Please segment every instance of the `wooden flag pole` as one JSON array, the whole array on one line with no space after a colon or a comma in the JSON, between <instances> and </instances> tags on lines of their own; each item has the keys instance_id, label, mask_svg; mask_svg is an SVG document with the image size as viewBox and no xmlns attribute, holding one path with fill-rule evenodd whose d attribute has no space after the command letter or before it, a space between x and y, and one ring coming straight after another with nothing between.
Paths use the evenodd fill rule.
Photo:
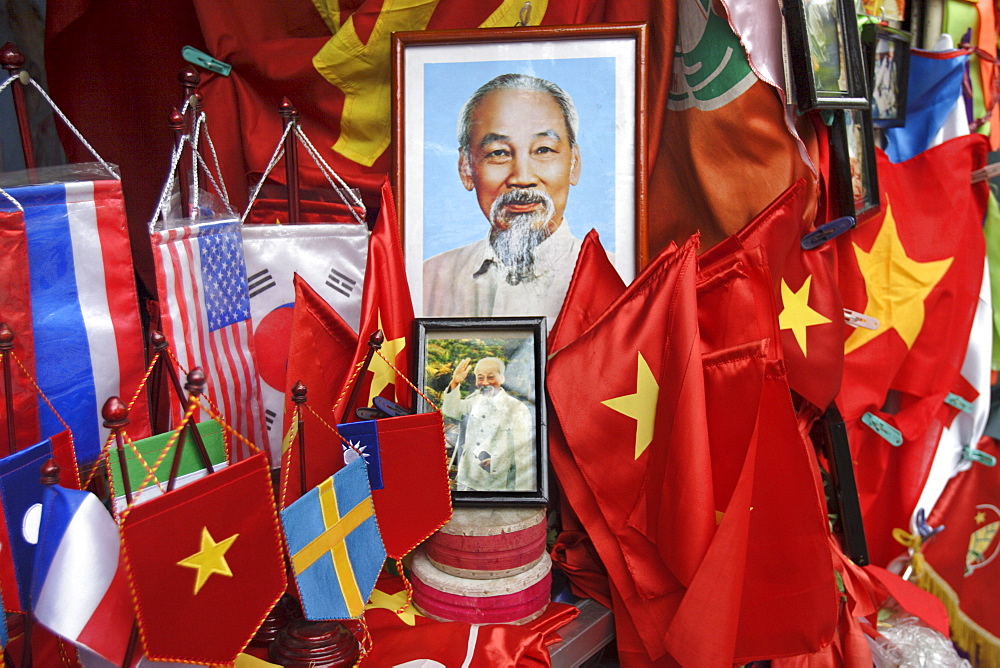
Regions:
<instances>
[{"instance_id":1,"label":"wooden flag pole","mask_svg":"<svg viewBox=\"0 0 1000 668\"><path fill-rule=\"evenodd\" d=\"M296 131L298 126L299 113L286 96L279 105L279 114L283 120L283 129L291 128L285 135L284 145L287 192L288 224L299 223L301 218L300 207L298 160Z\"/></svg>"},{"instance_id":2,"label":"wooden flag pole","mask_svg":"<svg viewBox=\"0 0 1000 668\"><path fill-rule=\"evenodd\" d=\"M297 404L300 408L297 421L297 445L299 456L300 496L304 496L308 490L306 480L306 458L305 445L304 420L302 419L301 408L307 400L307 388L301 381L297 381L291 390L293 403Z\"/></svg>"},{"instance_id":3,"label":"wooden flag pole","mask_svg":"<svg viewBox=\"0 0 1000 668\"><path fill-rule=\"evenodd\" d=\"M179 428L179 435L167 485L167 491L173 491L187 434L189 430L197 431L197 425L193 414L186 418ZM206 379L204 372L200 367L195 367L188 375L185 387L190 394L189 402L198 400L204 390Z\"/></svg>"},{"instance_id":4,"label":"wooden flag pole","mask_svg":"<svg viewBox=\"0 0 1000 668\"><path fill-rule=\"evenodd\" d=\"M376 350L380 349L385 339L383 332L379 329L372 333L368 341L369 348L364 361L355 378L354 385L346 408L343 414L343 418L345 422L350 420L365 374L366 374Z\"/></svg>"},{"instance_id":5,"label":"wooden flag pole","mask_svg":"<svg viewBox=\"0 0 1000 668\"><path fill-rule=\"evenodd\" d=\"M6 322L1 322L0 327L0 355L2 359L5 407L5 412L7 427L8 455L12 455L16 450L15 417L13 405L13 392L12 373L10 363L10 357L13 353L14 339L14 334Z\"/></svg>"},{"instance_id":6,"label":"wooden flag pole","mask_svg":"<svg viewBox=\"0 0 1000 668\"><path fill-rule=\"evenodd\" d=\"M183 154L185 148L185 144L183 140L185 129L185 119L183 114L176 107L171 110L169 117L168 126L173 133L176 147ZM177 175L181 199L181 212L182 217L189 217L188 207L190 200L190 194L189 173L178 161Z\"/></svg>"},{"instance_id":7,"label":"wooden flag pole","mask_svg":"<svg viewBox=\"0 0 1000 668\"><path fill-rule=\"evenodd\" d=\"M29 81L22 72L26 59L22 52L12 42L7 42L0 50L0 64L9 76L21 75L20 85L10 85L26 169L32 169L36 167L30 130L30 126L23 88Z\"/></svg>"}]
</instances>

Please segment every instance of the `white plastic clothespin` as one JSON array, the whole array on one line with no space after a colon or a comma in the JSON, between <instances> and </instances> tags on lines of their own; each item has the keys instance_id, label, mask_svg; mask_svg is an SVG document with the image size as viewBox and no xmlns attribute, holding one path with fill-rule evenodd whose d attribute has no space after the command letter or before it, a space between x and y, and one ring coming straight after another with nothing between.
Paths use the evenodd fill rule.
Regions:
<instances>
[{"instance_id":1,"label":"white plastic clothespin","mask_svg":"<svg viewBox=\"0 0 1000 668\"><path fill-rule=\"evenodd\" d=\"M856 328L860 327L872 330L877 330L880 326L880 322L875 318L849 309L843 308L844 316L846 324Z\"/></svg>"}]
</instances>

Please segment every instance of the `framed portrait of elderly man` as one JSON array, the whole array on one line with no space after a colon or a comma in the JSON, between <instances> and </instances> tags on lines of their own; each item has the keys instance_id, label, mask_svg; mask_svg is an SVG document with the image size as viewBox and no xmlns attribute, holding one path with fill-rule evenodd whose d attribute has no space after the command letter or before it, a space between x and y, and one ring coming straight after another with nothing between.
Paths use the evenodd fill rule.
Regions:
<instances>
[{"instance_id":1,"label":"framed portrait of elderly man","mask_svg":"<svg viewBox=\"0 0 1000 668\"><path fill-rule=\"evenodd\" d=\"M420 390L417 399L418 412L428 412L440 408L443 418L450 477L454 503L461 505L545 505L548 495L548 465L544 389L544 356L546 331L542 317L468 319L462 318L416 319L416 335L418 343L417 386Z\"/></svg>"},{"instance_id":2,"label":"framed portrait of elderly man","mask_svg":"<svg viewBox=\"0 0 1000 668\"><path fill-rule=\"evenodd\" d=\"M644 202L645 145L644 100L646 26L609 24L595 26L396 33L394 37L394 104L397 201L409 284L417 317L484 317L541 316L550 328L561 308L585 234L594 228L618 273L628 282L645 261L646 237Z\"/></svg>"}]
</instances>

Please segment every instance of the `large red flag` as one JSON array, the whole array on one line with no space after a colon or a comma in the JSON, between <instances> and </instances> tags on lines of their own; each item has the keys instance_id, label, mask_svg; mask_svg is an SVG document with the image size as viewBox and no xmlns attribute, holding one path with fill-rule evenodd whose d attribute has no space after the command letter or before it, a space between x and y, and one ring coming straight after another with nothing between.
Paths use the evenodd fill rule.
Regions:
<instances>
[{"instance_id":1,"label":"large red flag","mask_svg":"<svg viewBox=\"0 0 1000 668\"><path fill-rule=\"evenodd\" d=\"M343 467L342 449L338 436L330 429L334 422L332 407L350 374L351 362L359 338L331 306L300 276L294 275L295 295L285 387L292 388L300 382L305 386L307 405L300 408L305 438L306 480L302 481L299 476L301 453L298 438L287 439L290 428L297 432L298 426L292 424L294 401L287 395L284 425L281 432L287 435L283 444L282 473L282 507L300 497L302 489L309 490Z\"/></svg>"},{"instance_id":2,"label":"large red flag","mask_svg":"<svg viewBox=\"0 0 1000 668\"><path fill-rule=\"evenodd\" d=\"M736 601L738 619L731 661L744 662L759 658L814 652L831 640L837 617L837 596L824 499L819 478L819 468L811 445L804 439L792 403L780 351L777 309L764 248L744 249L735 236L705 253L699 260L698 300L715 506L722 514L718 530L697 581L687 592L686 627L693 634L698 626L696 612L710 608L713 601L729 601L733 587L743 591ZM685 644L680 647L692 660L702 648Z\"/></svg>"},{"instance_id":3,"label":"large red flag","mask_svg":"<svg viewBox=\"0 0 1000 668\"><path fill-rule=\"evenodd\" d=\"M356 407L369 406L375 396L384 396L408 408L412 403L412 389L396 370L406 378L410 377L409 359L412 354L411 336L414 316L399 236L397 217L390 184L387 179L382 183L380 209L371 234L362 301L362 311L355 365L361 365L369 351L369 336L380 329L385 337L379 353L374 355L365 374L350 380L361 387L355 406L350 407L351 413ZM338 421L350 421L355 418L348 413L347 396L334 407Z\"/></svg>"},{"instance_id":4,"label":"large red flag","mask_svg":"<svg viewBox=\"0 0 1000 668\"><path fill-rule=\"evenodd\" d=\"M549 363L547 387L550 399L574 461L554 461L557 476L582 483L564 486L568 498L590 534L613 582L627 591L623 607L615 610L619 623L637 628L646 656L655 661L666 653L663 635L708 546L714 526L714 505L704 417L694 291L694 257L697 241L693 239L677 252L660 254L585 333L556 353ZM578 382L593 368L618 371L605 375L599 385ZM608 450L608 443L620 443L619 450ZM672 448L671 438L686 445ZM622 442L622 434L635 435Z\"/></svg>"},{"instance_id":5,"label":"large red flag","mask_svg":"<svg viewBox=\"0 0 1000 668\"><path fill-rule=\"evenodd\" d=\"M848 329L843 385L837 403L848 427L871 562L884 565L901 551L891 536L892 529L907 526L928 474L942 428L951 422L958 409L944 402L951 392L970 402L977 397L960 375L979 295L985 253L982 228L988 192L987 183L972 184L965 174L986 165L987 141L979 135L955 138L900 164L892 164L878 152L879 183L883 192L882 214L838 239L840 285L845 307L878 319L879 329ZM875 432L874 427L887 432L888 440Z\"/></svg>"}]
</instances>

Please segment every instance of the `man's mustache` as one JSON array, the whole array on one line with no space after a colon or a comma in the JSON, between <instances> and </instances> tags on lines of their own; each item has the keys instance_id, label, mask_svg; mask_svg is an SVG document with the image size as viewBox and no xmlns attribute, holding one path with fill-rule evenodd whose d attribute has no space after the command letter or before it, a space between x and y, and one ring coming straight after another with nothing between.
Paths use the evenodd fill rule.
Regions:
<instances>
[{"instance_id":1,"label":"man's mustache","mask_svg":"<svg viewBox=\"0 0 1000 668\"><path fill-rule=\"evenodd\" d=\"M540 204L547 205L551 204L551 199L546 193L532 189L514 189L503 193L497 197L492 206L494 215L501 208L512 205L521 205Z\"/></svg>"}]
</instances>

